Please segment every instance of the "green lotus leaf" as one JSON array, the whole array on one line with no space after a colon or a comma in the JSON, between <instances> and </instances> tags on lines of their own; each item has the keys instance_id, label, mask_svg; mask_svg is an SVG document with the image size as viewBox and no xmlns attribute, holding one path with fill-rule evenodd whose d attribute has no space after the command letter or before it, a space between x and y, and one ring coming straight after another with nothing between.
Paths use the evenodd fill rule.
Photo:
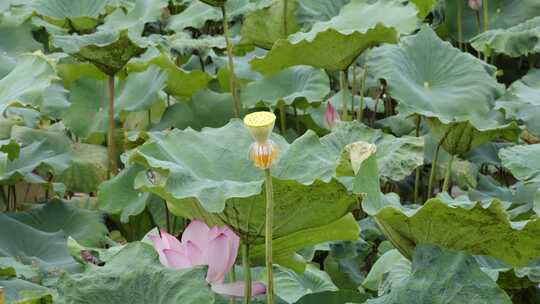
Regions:
<instances>
[{"instance_id":1,"label":"green lotus leaf","mask_svg":"<svg viewBox=\"0 0 540 304\"><path fill-rule=\"evenodd\" d=\"M296 303L299 299L308 294L329 291L337 291L338 289L334 284L328 274L312 265L309 265L304 273L300 274L281 266L276 266L274 272L275 294L286 303ZM263 272L260 277L263 278Z\"/></svg>"},{"instance_id":2,"label":"green lotus leaf","mask_svg":"<svg viewBox=\"0 0 540 304\"><path fill-rule=\"evenodd\" d=\"M250 13L246 15L242 25L241 36L241 44L251 44L266 49L270 49L277 40L288 36L298 31L299 27L296 21L295 14L297 6L297 1L286 0L288 1L279 0L281 1L274 1L272 5ZM286 21L284 21L284 4L287 3Z\"/></svg>"},{"instance_id":3,"label":"green lotus leaf","mask_svg":"<svg viewBox=\"0 0 540 304\"><path fill-rule=\"evenodd\" d=\"M82 138L90 138L99 135L105 134L107 130L108 112L108 100L107 85L106 81L87 76L83 76L71 83L71 89L69 94L69 98L71 105L64 114L64 123L73 133ZM145 71L138 73L130 73L126 79L117 79L115 86L115 117L120 120L120 115L125 112L133 112L146 111L151 108L154 104L162 99L162 90L166 87L167 74L156 65L152 65ZM80 113L86 113L82 117Z\"/></svg>"},{"instance_id":4,"label":"green lotus leaf","mask_svg":"<svg viewBox=\"0 0 540 304\"><path fill-rule=\"evenodd\" d=\"M489 255L499 259L515 267L523 267L540 255L539 250L540 246L535 236L540 229L540 221L536 219L518 222L511 222L501 202L494 200L489 203L483 203L460 201L449 201L443 197L428 200L421 208L408 210L399 206L387 206L380 209L375 213L375 217L383 230L392 242L405 256L411 256L415 246L421 244L436 244L454 250L462 250L478 255Z\"/></svg>"},{"instance_id":5,"label":"green lotus leaf","mask_svg":"<svg viewBox=\"0 0 540 304\"><path fill-rule=\"evenodd\" d=\"M41 106L43 102L43 94L53 83L53 81L56 77L56 72L50 60L41 53L39 53L21 55L18 59L15 68L8 74L4 78L0 79L0 112L4 112L6 108L14 104L30 105L37 107ZM28 71L33 71L29 75Z\"/></svg>"},{"instance_id":6,"label":"green lotus leaf","mask_svg":"<svg viewBox=\"0 0 540 304\"><path fill-rule=\"evenodd\" d=\"M279 39L265 57L252 59L251 64L253 69L264 74L272 74L291 66L300 65L307 65L330 70L344 70L366 49L374 45L385 43L397 43L400 34L408 34L417 28L416 8L411 4L405 5L389 0L380 0L370 4L364 0L354 0L340 10L340 14L328 21L316 23L309 32L302 32L292 35L287 39Z\"/></svg>"},{"instance_id":7,"label":"green lotus leaf","mask_svg":"<svg viewBox=\"0 0 540 304\"><path fill-rule=\"evenodd\" d=\"M179 129L185 129L189 127L196 130L199 130L205 127L211 127L213 128L225 126L234 116L234 107L231 93L219 93L206 89L194 94L188 102L181 101L167 108L158 124L152 126L151 130L163 130L173 126Z\"/></svg>"},{"instance_id":8,"label":"green lotus leaf","mask_svg":"<svg viewBox=\"0 0 540 304\"><path fill-rule=\"evenodd\" d=\"M152 246L145 243L137 242L128 244L102 267L93 267L83 273L62 276L58 284L58 288L61 299L59 303L71 303L76 304L97 303L110 304L122 302L137 304L150 303L163 304L184 303L188 304L213 303L214 297L205 279L206 271L200 267L184 270L173 270L163 267L159 262L157 253Z\"/></svg>"},{"instance_id":9,"label":"green lotus leaf","mask_svg":"<svg viewBox=\"0 0 540 304\"><path fill-rule=\"evenodd\" d=\"M92 34L82 35L72 34L74 35L51 35L52 43L58 48L80 60L91 62L103 72L108 75L113 75L120 71L132 57L140 56L148 48L149 43L143 39L135 39L129 35L127 30L120 31L99 31Z\"/></svg>"},{"instance_id":10,"label":"green lotus leaf","mask_svg":"<svg viewBox=\"0 0 540 304\"><path fill-rule=\"evenodd\" d=\"M227 1L228 0L199 0L209 5L219 7L223 7Z\"/></svg>"},{"instance_id":11,"label":"green lotus leaf","mask_svg":"<svg viewBox=\"0 0 540 304\"><path fill-rule=\"evenodd\" d=\"M274 75L266 77L262 79L254 81L248 84L243 88L241 97L243 106L247 108L251 108L256 106L260 101L272 108L277 106L280 101L287 105L291 105L296 101L305 101L309 103L316 102L322 102L326 96L330 93L329 83L329 79L327 75L323 70L305 66L299 66L286 69Z\"/></svg>"},{"instance_id":12,"label":"green lotus leaf","mask_svg":"<svg viewBox=\"0 0 540 304\"><path fill-rule=\"evenodd\" d=\"M6 18L2 18L0 13L0 54L4 54L14 58L24 52L32 52L40 50L43 50L43 46L34 39L32 33L33 27L30 21L20 24L12 21Z\"/></svg>"},{"instance_id":13,"label":"green lotus leaf","mask_svg":"<svg viewBox=\"0 0 540 304\"><path fill-rule=\"evenodd\" d=\"M104 224L100 214L96 212L82 209L69 205L62 201L57 199L53 199L40 206L25 212L9 213L7 215L21 223L25 224L43 232L52 233L62 231L67 235L71 236L80 243L86 246L92 246L96 247L102 244L104 238L107 233L107 229Z\"/></svg>"},{"instance_id":14,"label":"green lotus leaf","mask_svg":"<svg viewBox=\"0 0 540 304\"><path fill-rule=\"evenodd\" d=\"M98 198L99 209L111 214L120 215L120 221L123 223L128 223L131 216L135 216L141 214L150 203L159 199L154 194L148 193L142 193L134 189L134 179L139 172L145 171L144 167L138 164L134 164L121 172L113 178L111 180L103 182L99 187Z\"/></svg>"},{"instance_id":15,"label":"green lotus leaf","mask_svg":"<svg viewBox=\"0 0 540 304\"><path fill-rule=\"evenodd\" d=\"M377 161L380 172L380 176L395 181L400 181L404 179L413 172L413 170L422 165L424 161L424 142L423 138L410 136L399 137L395 137L391 135L386 135L379 141L375 142L377 149Z\"/></svg>"},{"instance_id":16,"label":"green lotus leaf","mask_svg":"<svg viewBox=\"0 0 540 304\"><path fill-rule=\"evenodd\" d=\"M33 304L37 303L44 304L52 304L53 302L52 290L42 286L25 280L19 279L5 279L1 278L0 281L0 286L4 287L6 298L7 303L20 304Z\"/></svg>"},{"instance_id":17,"label":"green lotus leaf","mask_svg":"<svg viewBox=\"0 0 540 304\"><path fill-rule=\"evenodd\" d=\"M103 31L115 31L128 29L133 35L142 35L146 23L160 20L162 16L164 7L165 9L168 5L168 0L136 0L129 4L127 10L118 8L105 18L104 24L98 27L98 30Z\"/></svg>"},{"instance_id":18,"label":"green lotus leaf","mask_svg":"<svg viewBox=\"0 0 540 304\"><path fill-rule=\"evenodd\" d=\"M42 16L45 20L55 25L67 28L71 28L77 31L89 31L95 28L99 21L99 17L105 12L105 8L108 2L107 0L83 0L79 1L61 0L39 0L34 3L34 7L37 13Z\"/></svg>"},{"instance_id":19,"label":"green lotus leaf","mask_svg":"<svg viewBox=\"0 0 540 304\"><path fill-rule=\"evenodd\" d=\"M491 53L492 51L497 54L504 54L513 57L518 57L532 53L540 53L540 16L526 21L525 22L507 29L498 29L485 32L475 37L471 40L471 44L477 51Z\"/></svg>"},{"instance_id":20,"label":"green lotus leaf","mask_svg":"<svg viewBox=\"0 0 540 304\"><path fill-rule=\"evenodd\" d=\"M396 269L400 268L401 273L405 273L406 275L401 277L407 278L410 274L410 261L400 254L398 250L393 249L383 254L373 265L365 279L362 283L362 286L373 291L379 291L383 286L385 278L394 282L395 284L396 278Z\"/></svg>"},{"instance_id":21,"label":"green lotus leaf","mask_svg":"<svg viewBox=\"0 0 540 304\"><path fill-rule=\"evenodd\" d=\"M30 265L26 265L20 262L12 257L0 257L0 277L11 278L15 277L18 278L30 280L39 277L39 272L37 268Z\"/></svg>"},{"instance_id":22,"label":"green lotus leaf","mask_svg":"<svg viewBox=\"0 0 540 304\"><path fill-rule=\"evenodd\" d=\"M207 87L213 77L205 72L199 70L187 71L179 67L166 55L151 47L141 58L135 58L127 65L127 69L131 72L142 72L152 65L157 65L167 73L167 79L165 91L170 94L182 98L189 98L195 93Z\"/></svg>"},{"instance_id":23,"label":"green lotus leaf","mask_svg":"<svg viewBox=\"0 0 540 304\"><path fill-rule=\"evenodd\" d=\"M192 54L193 51L197 51L203 53L205 53L215 48L222 49L226 49L226 42L224 37L220 36L202 36L195 39L188 34L184 32L180 32L173 35L174 36L167 37L167 41L170 43L170 47L181 54Z\"/></svg>"},{"instance_id":24,"label":"green lotus leaf","mask_svg":"<svg viewBox=\"0 0 540 304\"><path fill-rule=\"evenodd\" d=\"M437 0L411 0L411 2L415 4L418 10L418 17L421 18L425 18L431 11L437 3Z\"/></svg>"},{"instance_id":25,"label":"green lotus leaf","mask_svg":"<svg viewBox=\"0 0 540 304\"><path fill-rule=\"evenodd\" d=\"M480 130L492 129L501 126L495 119L487 119L494 106L494 99L503 94L503 88L496 80L493 69L471 55L460 51L438 38L434 31L428 27L423 27L421 31L415 35L402 39L399 45L385 45L375 49L368 55L368 70L377 78L387 80L387 91L391 96L399 101L400 113L404 115L418 114L429 117L435 117L445 124L468 121L474 127Z\"/></svg>"},{"instance_id":26,"label":"green lotus leaf","mask_svg":"<svg viewBox=\"0 0 540 304\"><path fill-rule=\"evenodd\" d=\"M187 28L200 28L204 26L206 22L211 21L217 22L222 20L222 13L220 8L198 1L192 1L186 9L180 13L171 17L167 26L169 30L180 32ZM219 6L224 6L227 12L227 16L230 20L244 14L269 6L274 1L266 0L254 2L247 0L230 0L226 1L218 0L215 2L227 2Z\"/></svg>"},{"instance_id":27,"label":"green lotus leaf","mask_svg":"<svg viewBox=\"0 0 540 304\"><path fill-rule=\"evenodd\" d=\"M512 147L499 150L499 156L501 159L503 166L509 169L518 180L529 182L540 182L540 144L536 144L532 145L519 145Z\"/></svg>"},{"instance_id":28,"label":"green lotus leaf","mask_svg":"<svg viewBox=\"0 0 540 304\"><path fill-rule=\"evenodd\" d=\"M504 109L507 118L515 119L523 121L529 132L536 136L540 136L540 120L537 119L540 112L540 98L538 97L540 93L540 69L531 69L523 78L513 83L508 90L507 94L500 98L497 102L497 108Z\"/></svg>"},{"instance_id":29,"label":"green lotus leaf","mask_svg":"<svg viewBox=\"0 0 540 304\"><path fill-rule=\"evenodd\" d=\"M184 217L201 219L210 224L228 224L250 244L263 244L264 234L260 228L264 226L265 212L265 194L260 190L263 183L263 173L248 160L247 153L252 140L247 130L240 121L235 120L219 129L204 128L200 133L190 129L173 131L165 133L150 133L151 139L137 149L131 156L130 161L142 164L152 173L140 172L135 180L135 189L155 193L167 201L171 212ZM281 136L272 135L281 152L273 171L274 180L275 206L274 241L278 242L282 237L283 249L275 256L283 256L292 265L300 265L289 260L294 251L313 244L309 230L321 228L316 237L317 243L338 239L357 239L358 228L355 222L345 219L341 220L355 203L355 197L349 194L344 186L335 179L335 173L341 151L335 152L310 131L289 145ZM290 239L285 237L298 232L301 237ZM305 240L306 245L298 244L294 239ZM332 229L334 224L343 228L337 231ZM178 144L190 141L190 145Z\"/></svg>"},{"instance_id":30,"label":"green lotus leaf","mask_svg":"<svg viewBox=\"0 0 540 304\"><path fill-rule=\"evenodd\" d=\"M456 252L448 251L440 247L426 244L418 247L414 254L411 271L409 277L398 284L393 284L392 289L389 293L379 298L367 301L368 304L417 303L421 304L464 303L486 304L490 303L505 304L511 304L512 300L489 276L482 271L473 256L463 252Z\"/></svg>"},{"instance_id":31,"label":"green lotus leaf","mask_svg":"<svg viewBox=\"0 0 540 304\"><path fill-rule=\"evenodd\" d=\"M2 79L14 69L16 64L16 60L8 55L6 54L1 54L0 52L0 79Z\"/></svg>"},{"instance_id":32,"label":"green lotus leaf","mask_svg":"<svg viewBox=\"0 0 540 304\"><path fill-rule=\"evenodd\" d=\"M340 13L341 8L351 2L351 0L337 0L333 1L317 0L297 0L296 18L301 26L303 30L309 30L316 23L320 21L328 21Z\"/></svg>"},{"instance_id":33,"label":"green lotus leaf","mask_svg":"<svg viewBox=\"0 0 540 304\"><path fill-rule=\"evenodd\" d=\"M316 304L320 303L331 304L354 303L359 303L367 300L368 298L366 295L352 290L340 290L338 291L331 291L319 292L305 295L296 302L296 304Z\"/></svg>"},{"instance_id":34,"label":"green lotus leaf","mask_svg":"<svg viewBox=\"0 0 540 304\"><path fill-rule=\"evenodd\" d=\"M60 230L55 232L48 232L40 230L17 220L5 214L0 214L0 223L2 227L3 236L0 239L0 257L11 257L26 265L31 265L40 269L40 271L48 276L56 276L60 273L66 271L75 271L79 270L79 265L72 258L67 251L66 242L67 238L64 232ZM62 219L58 218L57 222Z\"/></svg>"},{"instance_id":35,"label":"green lotus leaf","mask_svg":"<svg viewBox=\"0 0 540 304\"><path fill-rule=\"evenodd\" d=\"M540 3L535 0L489 0L488 5L489 30L503 29L507 29L517 25L540 15ZM476 12L469 7L466 0L457 1L453 0L445 0L445 21L450 33L455 40L458 40L458 8L461 4L462 10L462 33L463 41L468 41L479 33ZM479 13L481 29L484 25L482 8Z\"/></svg>"},{"instance_id":36,"label":"green lotus leaf","mask_svg":"<svg viewBox=\"0 0 540 304\"><path fill-rule=\"evenodd\" d=\"M489 129L479 130L474 127L470 122L462 122L443 124L438 118L428 118L427 123L433 136L440 145L449 153L453 155L462 155L492 140L502 138L507 140L514 141L519 137L521 130L515 122L510 123L505 125L501 123L500 125ZM500 116L499 112L492 113Z\"/></svg>"}]
</instances>

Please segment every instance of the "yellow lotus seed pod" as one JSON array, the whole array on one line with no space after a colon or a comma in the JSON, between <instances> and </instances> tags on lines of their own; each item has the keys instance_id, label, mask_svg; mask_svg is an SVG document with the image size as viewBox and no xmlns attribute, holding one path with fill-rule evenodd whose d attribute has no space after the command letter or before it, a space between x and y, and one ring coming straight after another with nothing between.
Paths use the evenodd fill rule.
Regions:
<instances>
[{"instance_id":1,"label":"yellow lotus seed pod","mask_svg":"<svg viewBox=\"0 0 540 304\"><path fill-rule=\"evenodd\" d=\"M273 113L264 111L260 111L249 114L244 117L244 123L250 132L253 137L257 142L262 144L268 140L273 129L275 123L276 117Z\"/></svg>"},{"instance_id":2,"label":"yellow lotus seed pod","mask_svg":"<svg viewBox=\"0 0 540 304\"><path fill-rule=\"evenodd\" d=\"M272 140L268 140L262 143L255 142L250 146L249 155L255 166L262 169L266 169L270 168L273 162L278 156L279 150Z\"/></svg>"}]
</instances>

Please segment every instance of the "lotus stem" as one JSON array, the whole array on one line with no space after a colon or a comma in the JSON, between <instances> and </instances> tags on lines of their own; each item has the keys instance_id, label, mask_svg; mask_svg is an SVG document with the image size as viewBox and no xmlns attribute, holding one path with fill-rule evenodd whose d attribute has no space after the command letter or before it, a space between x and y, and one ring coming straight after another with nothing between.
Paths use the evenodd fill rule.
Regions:
<instances>
[{"instance_id":1,"label":"lotus stem","mask_svg":"<svg viewBox=\"0 0 540 304\"><path fill-rule=\"evenodd\" d=\"M416 168L415 173L415 178L414 197L414 202L419 203L419 196L420 178L420 166ZM417 115L416 124L416 137L419 137L420 135L420 130L421 116L419 115Z\"/></svg>"},{"instance_id":2,"label":"lotus stem","mask_svg":"<svg viewBox=\"0 0 540 304\"><path fill-rule=\"evenodd\" d=\"M462 22L463 16L462 18L463 10L463 2L462 0L458 0L457 3L458 3L457 14L458 37L458 41L459 49L462 50L463 50L463 33Z\"/></svg>"},{"instance_id":3,"label":"lotus stem","mask_svg":"<svg viewBox=\"0 0 540 304\"><path fill-rule=\"evenodd\" d=\"M295 128L297 133L300 134L300 122L296 105L293 104L293 107L295 119Z\"/></svg>"},{"instance_id":4,"label":"lotus stem","mask_svg":"<svg viewBox=\"0 0 540 304\"><path fill-rule=\"evenodd\" d=\"M354 98L357 93L357 89L356 85L357 83L356 70L356 64L353 64L352 68L352 72L353 76L352 75L351 92L351 115L354 115L355 111L355 109Z\"/></svg>"},{"instance_id":5,"label":"lotus stem","mask_svg":"<svg viewBox=\"0 0 540 304\"><path fill-rule=\"evenodd\" d=\"M484 27L484 31L488 31L489 29L489 22L488 5L489 0L485 0L482 2L483 10L483 18L484 24L483 22Z\"/></svg>"},{"instance_id":6,"label":"lotus stem","mask_svg":"<svg viewBox=\"0 0 540 304\"><path fill-rule=\"evenodd\" d=\"M476 16L477 28L477 34L480 34L482 32L482 28L481 21L480 13L477 9L475 12Z\"/></svg>"},{"instance_id":7,"label":"lotus stem","mask_svg":"<svg viewBox=\"0 0 540 304\"><path fill-rule=\"evenodd\" d=\"M109 97L108 110L108 142L107 140L108 150L109 172L111 176L116 174L117 170L117 166L115 146L115 138L114 140L115 132L115 126L114 107L115 75L109 75L108 82L108 93Z\"/></svg>"},{"instance_id":8,"label":"lotus stem","mask_svg":"<svg viewBox=\"0 0 540 304\"><path fill-rule=\"evenodd\" d=\"M284 135L287 128L286 121L286 115L285 108L285 104L281 103L279 106L280 118L280 130L282 134L283 135Z\"/></svg>"},{"instance_id":9,"label":"lotus stem","mask_svg":"<svg viewBox=\"0 0 540 304\"><path fill-rule=\"evenodd\" d=\"M271 172L269 168L265 169L266 202L266 212L265 235L266 265L267 275L267 304L273 304L273 289L274 285L273 276L273 261L272 256L273 222L273 211L274 207L273 192L273 188Z\"/></svg>"},{"instance_id":10,"label":"lotus stem","mask_svg":"<svg viewBox=\"0 0 540 304\"><path fill-rule=\"evenodd\" d=\"M226 48L228 60L229 75L229 79L230 89L232 94L234 106L234 113L236 118L240 118L241 105L238 93L237 83L235 73L232 44L229 37L229 33L228 20L225 6L221 6L221 11L222 9L223 23L224 36L226 43Z\"/></svg>"},{"instance_id":11,"label":"lotus stem","mask_svg":"<svg viewBox=\"0 0 540 304\"><path fill-rule=\"evenodd\" d=\"M243 268L244 288L244 304L249 304L251 300L251 296L252 292L251 289L252 285L251 272L251 268L249 258L249 254L250 250L249 245L247 242L242 246L242 262Z\"/></svg>"},{"instance_id":12,"label":"lotus stem","mask_svg":"<svg viewBox=\"0 0 540 304\"><path fill-rule=\"evenodd\" d=\"M5 304L5 300L4 289L3 287L0 287L0 304Z\"/></svg>"},{"instance_id":13,"label":"lotus stem","mask_svg":"<svg viewBox=\"0 0 540 304\"><path fill-rule=\"evenodd\" d=\"M284 36L283 34L284 39L286 39L288 35L288 23L287 19L288 11L288 0L283 0L283 26Z\"/></svg>"},{"instance_id":14,"label":"lotus stem","mask_svg":"<svg viewBox=\"0 0 540 304\"><path fill-rule=\"evenodd\" d=\"M439 152L441 145L442 144L438 144L436 149L435 151L435 155L433 160L432 163L430 175L428 186L428 192L427 197L428 199L432 197L433 189L433 184L435 176L437 163L438 161Z\"/></svg>"},{"instance_id":15,"label":"lotus stem","mask_svg":"<svg viewBox=\"0 0 540 304\"><path fill-rule=\"evenodd\" d=\"M365 65L364 66L364 71L361 82L360 93L360 102L357 119L361 122L363 118L364 99L366 83L366 80L368 72L367 68L367 64Z\"/></svg>"},{"instance_id":16,"label":"lotus stem","mask_svg":"<svg viewBox=\"0 0 540 304\"><path fill-rule=\"evenodd\" d=\"M455 156L456 155L451 155L450 159L448 160L448 164L444 181L443 185L442 192L448 192L449 188L449 185L451 177L451 172L453 163Z\"/></svg>"},{"instance_id":17,"label":"lotus stem","mask_svg":"<svg viewBox=\"0 0 540 304\"><path fill-rule=\"evenodd\" d=\"M342 117L341 117L343 121L348 121L348 111L346 95L347 86L346 81L346 71L340 71L340 89L342 96Z\"/></svg>"}]
</instances>

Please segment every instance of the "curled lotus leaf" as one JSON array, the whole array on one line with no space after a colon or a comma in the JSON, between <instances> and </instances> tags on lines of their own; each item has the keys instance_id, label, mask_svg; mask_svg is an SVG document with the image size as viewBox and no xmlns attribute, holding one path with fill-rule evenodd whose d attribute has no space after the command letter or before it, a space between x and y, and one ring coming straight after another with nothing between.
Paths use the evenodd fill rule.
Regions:
<instances>
[{"instance_id":1,"label":"curled lotus leaf","mask_svg":"<svg viewBox=\"0 0 540 304\"><path fill-rule=\"evenodd\" d=\"M39 0L34 3L35 12L47 21L54 25L66 28L73 28L78 31L88 31L94 29L99 22L100 15L104 14L108 0L82 0L78 1L64 0Z\"/></svg>"},{"instance_id":2,"label":"curled lotus leaf","mask_svg":"<svg viewBox=\"0 0 540 304\"><path fill-rule=\"evenodd\" d=\"M397 43L400 34L409 34L417 28L417 10L413 4L403 5L397 2L389 0L379 0L372 3L362 0L354 0L342 8L339 14L328 21L323 21L315 23L309 32L300 32L292 35L285 39L277 40L271 50L263 58L254 58L250 63L253 69L264 74L272 74L291 66L300 65L307 65L330 70L345 70L363 51L372 46L384 43Z\"/></svg>"},{"instance_id":3,"label":"curled lotus leaf","mask_svg":"<svg viewBox=\"0 0 540 304\"><path fill-rule=\"evenodd\" d=\"M519 145L499 150L499 156L501 159L502 165L510 170L515 177L519 180L527 182L540 182L540 144L535 144L531 145Z\"/></svg>"}]
</instances>

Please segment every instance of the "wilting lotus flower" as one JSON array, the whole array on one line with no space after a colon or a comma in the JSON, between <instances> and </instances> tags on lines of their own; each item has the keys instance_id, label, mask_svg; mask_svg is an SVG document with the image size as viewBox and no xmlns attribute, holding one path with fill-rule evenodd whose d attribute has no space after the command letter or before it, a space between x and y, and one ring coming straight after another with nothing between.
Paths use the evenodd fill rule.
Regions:
<instances>
[{"instance_id":1,"label":"wilting lotus flower","mask_svg":"<svg viewBox=\"0 0 540 304\"><path fill-rule=\"evenodd\" d=\"M337 111L332 105L329 101L327 105L326 109L324 113L324 124L326 128L332 130L339 121L340 121L338 112Z\"/></svg>"},{"instance_id":2,"label":"wilting lotus flower","mask_svg":"<svg viewBox=\"0 0 540 304\"><path fill-rule=\"evenodd\" d=\"M182 236L181 242L173 236L165 232L161 231L161 237L156 235L150 235L149 237L159 255L160 261L164 266L174 269L184 269L202 265L208 265L208 271L206 279L211 285L212 290L217 293L228 296L240 297L244 297L244 282L224 283L225 276L234 265L236 259L240 241L239 237L231 230L226 227L222 228L215 226L210 229L204 222L193 220L185 230ZM252 282L252 296L263 294L266 290L265 285L257 282Z\"/></svg>"},{"instance_id":3,"label":"wilting lotus flower","mask_svg":"<svg viewBox=\"0 0 540 304\"><path fill-rule=\"evenodd\" d=\"M469 0L468 3L469 7L474 10L479 10L482 5L482 0Z\"/></svg>"},{"instance_id":4,"label":"wilting lotus flower","mask_svg":"<svg viewBox=\"0 0 540 304\"><path fill-rule=\"evenodd\" d=\"M250 147L249 152L249 158L253 161L254 165L262 169L266 169L270 168L273 162L278 157L279 150L275 144L270 138L275 123L276 117L272 112L261 111L248 114L244 119L244 123L255 141Z\"/></svg>"}]
</instances>

